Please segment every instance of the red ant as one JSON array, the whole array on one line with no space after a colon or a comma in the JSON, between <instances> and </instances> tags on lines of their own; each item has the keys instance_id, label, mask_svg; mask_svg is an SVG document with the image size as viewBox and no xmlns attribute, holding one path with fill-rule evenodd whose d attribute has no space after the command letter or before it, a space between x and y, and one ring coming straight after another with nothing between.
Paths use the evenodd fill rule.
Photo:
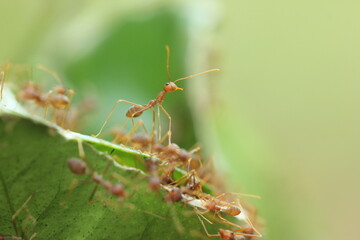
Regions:
<instances>
[{"instance_id":1,"label":"red ant","mask_svg":"<svg viewBox=\"0 0 360 240\"><path fill-rule=\"evenodd\" d=\"M152 109L153 113L153 134L154 132L154 107L157 106L158 108L158 117L160 120L160 110L168 117L169 121L169 129L167 133L164 137L168 136L168 143L171 144L171 117L162 105L165 98L166 93L173 92L177 90L185 90L179 87L175 84L176 82L191 78L207 73L215 71L219 71L219 69L212 69L186 77L178 79L172 82L170 77L169 64L170 50L169 46L166 46L167 58L166 68L169 82L164 85L163 90L159 93L155 99L149 101L149 103L144 105L140 105L126 100L119 99L115 104L113 108L102 126L100 130L94 137L98 137L108 122L119 103L126 103L134 106L130 108L126 113L126 117L133 119L140 116L147 110ZM159 124L159 139L161 142L161 132L160 121Z\"/></svg>"},{"instance_id":2,"label":"red ant","mask_svg":"<svg viewBox=\"0 0 360 240\"><path fill-rule=\"evenodd\" d=\"M235 193L224 193L216 197L212 197L211 195L207 194L202 191L202 183L195 170L193 169L185 175L176 180L176 186L181 184L185 181L185 185L181 189L183 194L186 194L193 197L198 198L202 201L202 206L207 210L203 212L196 211L202 216L209 212L214 212L216 216L224 222L229 225L235 226L240 229L243 228L229 221L223 217L220 212L224 212L231 216L237 216L243 211L239 202L238 204L239 206L234 205L234 203L230 203L226 201L220 200L223 196L231 194L232 195ZM251 195L245 194L239 194L241 195L245 195L258 198L258 196Z\"/></svg>"},{"instance_id":3,"label":"red ant","mask_svg":"<svg viewBox=\"0 0 360 240\"><path fill-rule=\"evenodd\" d=\"M58 74L53 71L42 65L38 65L37 68L46 72L53 76L60 84L52 89L48 93L44 94L41 89L38 85L31 81L27 82L23 88L19 95L20 99L24 100L33 101L38 105L45 108L45 118L47 113L49 105L51 106L56 110L64 110L67 112L71 102L71 99L75 92L71 89L67 89L63 87L61 79ZM64 117L60 123L63 124L66 118L66 113Z\"/></svg>"},{"instance_id":4,"label":"red ant","mask_svg":"<svg viewBox=\"0 0 360 240\"><path fill-rule=\"evenodd\" d=\"M165 161L166 163L171 164L175 167L176 166L187 166L188 170L195 168L199 166L201 167L202 165L200 156L193 154L201 149L199 148L201 147L197 147L189 151L180 148L177 144L173 143L170 144L166 146L164 146L160 144L154 144L153 148L154 148L155 153L158 158Z\"/></svg>"},{"instance_id":5,"label":"red ant","mask_svg":"<svg viewBox=\"0 0 360 240\"><path fill-rule=\"evenodd\" d=\"M205 225L203 221L200 217L200 216L207 220L208 221L204 216L197 214L198 218L202 225L208 237L219 237L223 240L243 240L248 239L244 237L255 238L261 238L262 236L254 227L250 222L250 227L246 228L239 227L239 229L235 230L230 230L220 229L218 230L218 234L209 234ZM254 235L254 232L258 233L256 234L258 235Z\"/></svg>"},{"instance_id":6,"label":"red ant","mask_svg":"<svg viewBox=\"0 0 360 240\"><path fill-rule=\"evenodd\" d=\"M152 147L154 143L153 140L154 140L152 136L148 134L148 133L145 126L143 121L142 120L138 120L131 131L128 133L124 132L123 129L124 125L121 129L116 128L112 130L112 133L115 139L112 141L115 143L121 143L125 145L129 144L130 143L132 147L137 149L151 152L152 151ZM136 133L136 131L138 127L142 127L144 131L143 133Z\"/></svg>"},{"instance_id":7,"label":"red ant","mask_svg":"<svg viewBox=\"0 0 360 240\"><path fill-rule=\"evenodd\" d=\"M72 98L75 93L75 91L71 89L66 89L63 85L62 81L60 77L57 73L43 65L39 64L37 68L46 72L53 76L59 83L59 85L57 86L52 90L45 96L46 101L48 102L47 105L51 105L55 110L65 110L67 113L71 102ZM66 113L65 116L61 124L65 121L66 117Z\"/></svg>"},{"instance_id":8,"label":"red ant","mask_svg":"<svg viewBox=\"0 0 360 240\"><path fill-rule=\"evenodd\" d=\"M182 200L182 192L180 188L176 187L174 187L168 194L164 196L164 200L168 202L178 202Z\"/></svg>"},{"instance_id":9,"label":"red ant","mask_svg":"<svg viewBox=\"0 0 360 240\"><path fill-rule=\"evenodd\" d=\"M172 176L175 169L175 168L172 164L168 164L163 168L160 171L159 168L160 162L153 157L149 157L151 158L147 158L145 162L145 166L146 170L150 173L148 186L152 191L156 191L160 188L161 184L166 185L166 184L170 184L174 181ZM159 172L161 171L162 173Z\"/></svg>"},{"instance_id":10,"label":"red ant","mask_svg":"<svg viewBox=\"0 0 360 240\"><path fill-rule=\"evenodd\" d=\"M68 166L71 171L75 174L80 175L87 175L92 179L90 180L97 184L91 194L88 201L91 202L94 195L97 189L98 183L102 186L109 192L114 196L119 198L120 200L126 198L127 196L124 185L120 183L116 183L114 184L109 181L103 179L102 177L113 163L112 161L108 164L102 174L102 175L98 174L88 161L85 154L81 141L78 141L78 145L79 153L81 159L77 158L68 158ZM88 166L90 168L90 172L87 171ZM74 185L74 183L71 184Z\"/></svg>"},{"instance_id":11,"label":"red ant","mask_svg":"<svg viewBox=\"0 0 360 240\"><path fill-rule=\"evenodd\" d=\"M101 185L115 196L117 196L123 198L126 196L124 187L123 185L118 183L114 184L111 184L110 182L103 179L102 176L95 172L91 173L87 173L86 171L87 165L84 161L78 158L69 158L68 161L68 166L71 171L75 174L80 175L86 175L90 176L92 181L96 183ZM89 202L91 202L91 200L94 194L94 191L89 198Z\"/></svg>"},{"instance_id":12,"label":"red ant","mask_svg":"<svg viewBox=\"0 0 360 240\"><path fill-rule=\"evenodd\" d=\"M33 101L40 106L45 107L49 104L48 103L46 96L42 93L42 91L38 85L37 85L33 82L30 81L26 83L19 95L20 99L23 100Z\"/></svg>"}]
</instances>

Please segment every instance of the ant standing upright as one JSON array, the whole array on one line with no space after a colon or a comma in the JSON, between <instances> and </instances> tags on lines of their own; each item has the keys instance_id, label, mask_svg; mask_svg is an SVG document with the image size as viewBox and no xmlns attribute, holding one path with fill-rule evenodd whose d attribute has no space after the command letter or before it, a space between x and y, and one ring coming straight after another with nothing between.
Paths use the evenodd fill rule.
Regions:
<instances>
[{"instance_id":1,"label":"ant standing upright","mask_svg":"<svg viewBox=\"0 0 360 240\"><path fill-rule=\"evenodd\" d=\"M126 100L118 99L113 108L102 126L100 130L94 137L98 137L108 122L119 103L126 103L132 105L126 113L126 118L131 118L134 125L134 118L141 116L143 112L147 110L152 109L153 113L153 122L152 126L153 126L152 136L154 136L154 120L155 122L154 113L154 109L156 105L158 108L158 117L160 120L160 110L168 117L169 121L169 131L165 134L164 138L168 137L168 143L171 144L171 117L162 105L165 98L166 93L173 92L177 90L185 90L177 86L176 82L191 78L207 73L215 71L219 71L219 69L212 69L186 77L178 79L174 81L171 81L169 67L170 49L168 45L166 45L167 58L166 67L169 82L164 85L163 90L159 93L155 99L149 101L149 103L144 105L140 105ZM159 131L158 135L159 137L159 141L161 141L161 130L160 123L158 120L159 127Z\"/></svg>"}]
</instances>

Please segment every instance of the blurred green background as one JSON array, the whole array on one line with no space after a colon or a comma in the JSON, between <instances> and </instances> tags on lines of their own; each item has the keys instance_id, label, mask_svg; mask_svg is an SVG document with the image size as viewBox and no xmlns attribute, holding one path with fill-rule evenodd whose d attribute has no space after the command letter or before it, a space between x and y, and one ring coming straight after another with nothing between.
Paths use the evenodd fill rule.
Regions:
<instances>
[{"instance_id":1,"label":"blurred green background","mask_svg":"<svg viewBox=\"0 0 360 240\"><path fill-rule=\"evenodd\" d=\"M187 91L168 94L164 106L174 119L174 141L184 148L189 148L199 141L208 156L212 156L221 175L231 190L261 195L262 200L252 200L265 222L265 238L274 240L291 239L358 239L356 228L358 223L360 170L359 156L360 116L358 109L360 82L360 2L356 1L209 1L68 1L50 1L0 0L0 61L30 64L43 64L57 71L71 88L77 91L74 101L79 102L85 98L96 99L96 110L88 116L83 132L93 134L98 130L117 99L124 99L144 105L157 94L167 80L165 68L165 44L171 45L171 72L174 79L215 67L223 69L218 73L213 73L180 83ZM114 125L123 123L126 106L120 107L103 136L109 136L109 131ZM142 117L150 128L151 112Z\"/></svg>"}]
</instances>

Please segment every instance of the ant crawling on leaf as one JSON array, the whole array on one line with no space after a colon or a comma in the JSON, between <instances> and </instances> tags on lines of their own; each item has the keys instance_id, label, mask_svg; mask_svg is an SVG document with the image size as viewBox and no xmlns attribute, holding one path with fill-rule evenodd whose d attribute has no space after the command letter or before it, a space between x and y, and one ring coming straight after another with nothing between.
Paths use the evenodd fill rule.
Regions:
<instances>
[{"instance_id":1,"label":"ant crawling on leaf","mask_svg":"<svg viewBox=\"0 0 360 240\"><path fill-rule=\"evenodd\" d=\"M160 120L160 110L168 117L169 121L169 129L167 133L164 138L168 137L168 143L171 144L171 117L162 105L163 102L167 93L173 92L177 90L185 90L177 86L176 82L191 78L207 73L215 71L219 71L219 69L212 69L199 73L178 79L174 81L171 81L169 68L169 64L170 50L169 46L166 46L167 58L166 68L169 82L164 85L163 90L159 93L155 99L149 101L149 103L144 105L140 105L126 100L118 99L113 108L102 126L100 130L94 137L98 137L101 133L104 128L107 124L113 113L116 109L119 103L125 103L133 105L126 113L126 117L132 119L134 126L134 118L141 116L146 110L152 109L153 113L153 128L154 126L154 109L156 105L158 109L158 117ZM160 143L161 141L161 132L160 121L159 123L159 132L158 134L159 138ZM154 128L152 132L152 135L154 135Z\"/></svg>"},{"instance_id":2,"label":"ant crawling on leaf","mask_svg":"<svg viewBox=\"0 0 360 240\"><path fill-rule=\"evenodd\" d=\"M243 210L240 204L236 205L232 202L228 202L221 199L227 195L242 195L256 198L260 198L254 195L237 193L223 193L216 197L214 197L202 191L202 184L197 172L193 169L175 181L177 186L183 183L186 183L181 187L182 193L193 197L197 199L201 200L202 207L206 209L203 213L198 210L195 210L198 215L202 217L207 221L212 223L203 216L207 213L213 212L222 222L235 227L239 229L243 230L244 228L236 224L229 221L222 216L220 212L224 212L229 215L234 217L239 215ZM249 236L254 237L261 237L261 235L252 225L249 219L248 220L250 226L258 235L249 234ZM238 238L221 238L225 240L236 239ZM228 234L228 232L219 233L220 234ZM218 235L211 235L214 236L221 237ZM246 233L250 232L248 229ZM244 233L240 234L244 236ZM187 201L192 201L191 199Z\"/></svg>"},{"instance_id":3,"label":"ant crawling on leaf","mask_svg":"<svg viewBox=\"0 0 360 240\"><path fill-rule=\"evenodd\" d=\"M108 193L117 198L121 201L129 197L127 193L123 184L119 182L114 183L110 180L105 180L103 177L109 169L114 163L110 160L103 172L101 174L97 173L93 166L90 163L86 157L85 154L82 143L79 139L78 141L78 146L79 154L80 158L69 158L67 162L69 168L71 172L77 175L86 175L90 177L90 181L95 183L96 185L90 195L88 201L90 203L95 203L92 200L96 192L99 185L106 189ZM70 187L69 194L70 194L78 183L78 180L73 180ZM119 178L121 177L113 175L114 178ZM107 201L99 201L101 202L108 203ZM130 208L134 207L129 205Z\"/></svg>"},{"instance_id":4,"label":"ant crawling on leaf","mask_svg":"<svg viewBox=\"0 0 360 240\"><path fill-rule=\"evenodd\" d=\"M51 89L48 93L43 93L42 89L35 83L29 80L24 86L22 90L19 95L21 100L34 101L38 105L45 108L45 118L48 111L48 106L54 107L56 115L56 110L63 110L67 113L71 103L71 97L75 94L74 90L70 89L66 89L63 85L62 81L58 74L45 66L38 64L37 68L48 73L54 77L58 81L59 85L55 86L52 91ZM66 118L66 113L64 117L60 122L62 126Z\"/></svg>"},{"instance_id":5,"label":"ant crawling on leaf","mask_svg":"<svg viewBox=\"0 0 360 240\"><path fill-rule=\"evenodd\" d=\"M120 128L115 128L111 130L112 134L114 137L113 143L120 143L125 145L125 146L130 144L133 148L143 151L147 151L150 152L152 151L152 147L154 144L153 140L154 140L150 134L148 132L143 121L142 120L138 120L135 124L131 131L127 133L123 130L124 126ZM136 132L139 127L143 129L143 132Z\"/></svg>"},{"instance_id":6,"label":"ant crawling on leaf","mask_svg":"<svg viewBox=\"0 0 360 240\"><path fill-rule=\"evenodd\" d=\"M255 237L253 238L258 238L262 237L262 236L250 234L247 233L247 229L230 230L220 229L218 230L218 234L209 234L203 221L198 214L198 218L202 225L208 237L219 237L223 240L243 240L248 239L244 237L251 237L249 238ZM237 233L241 231L244 231L240 233Z\"/></svg>"},{"instance_id":7,"label":"ant crawling on leaf","mask_svg":"<svg viewBox=\"0 0 360 240\"><path fill-rule=\"evenodd\" d=\"M220 229L218 230L218 234L209 234L205 225L202 218L201 217L205 219L207 221L212 224L209 220L208 220L202 215L197 214L198 218L204 229L208 237L219 237L223 240L242 240L256 238L261 238L262 236L255 228L249 220L247 218L247 222L251 226L246 228L240 227L239 226L237 230L230 230Z\"/></svg>"}]
</instances>

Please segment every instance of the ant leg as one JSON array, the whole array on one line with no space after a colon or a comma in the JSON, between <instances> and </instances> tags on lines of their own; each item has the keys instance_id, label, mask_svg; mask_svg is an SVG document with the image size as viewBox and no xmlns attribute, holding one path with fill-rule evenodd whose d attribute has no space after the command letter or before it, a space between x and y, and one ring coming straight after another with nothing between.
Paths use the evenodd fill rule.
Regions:
<instances>
[{"instance_id":1,"label":"ant leg","mask_svg":"<svg viewBox=\"0 0 360 240\"><path fill-rule=\"evenodd\" d=\"M99 184L97 181L96 184L88 200L88 202L92 202L92 198L93 198L96 192L99 185ZM114 164L112 163L114 162L110 161L109 162L101 174L101 176L104 176L112 165ZM95 172L94 174L96 174Z\"/></svg>"},{"instance_id":2,"label":"ant leg","mask_svg":"<svg viewBox=\"0 0 360 240\"><path fill-rule=\"evenodd\" d=\"M135 128L134 119L133 117L131 118L133 130Z\"/></svg>"},{"instance_id":3,"label":"ant leg","mask_svg":"<svg viewBox=\"0 0 360 240\"><path fill-rule=\"evenodd\" d=\"M240 193L223 193L221 194L215 198L220 198L218 199L225 197L227 195L236 195L241 196L254 198L259 199L261 199L261 197L257 195L250 194Z\"/></svg>"},{"instance_id":4,"label":"ant leg","mask_svg":"<svg viewBox=\"0 0 360 240\"><path fill-rule=\"evenodd\" d=\"M142 127L145 134L148 134L148 132L145 125L144 121L141 120L137 121L141 123L139 123L140 127Z\"/></svg>"},{"instance_id":5,"label":"ant leg","mask_svg":"<svg viewBox=\"0 0 360 240\"><path fill-rule=\"evenodd\" d=\"M207 213L211 211L209 210L207 210L203 212L201 212L196 208L194 208L195 213L199 216L200 216L206 221L210 224L213 224L213 222L212 222L203 215Z\"/></svg>"},{"instance_id":6,"label":"ant leg","mask_svg":"<svg viewBox=\"0 0 360 240\"><path fill-rule=\"evenodd\" d=\"M188 172L173 182L177 184L173 185L176 187L180 185L185 181L187 180L192 176L196 175L196 173L194 169L192 170L189 172Z\"/></svg>"},{"instance_id":7,"label":"ant leg","mask_svg":"<svg viewBox=\"0 0 360 240\"><path fill-rule=\"evenodd\" d=\"M25 209L28 215L27 216L23 222L22 230L24 234L24 238L25 236L26 229L29 223L30 224L31 224L30 228L27 230L28 234L31 234L33 231L36 224L36 219L32 216L28 207L26 205ZM32 237L37 235L35 234L37 233L33 233L32 236Z\"/></svg>"},{"instance_id":8,"label":"ant leg","mask_svg":"<svg viewBox=\"0 0 360 240\"><path fill-rule=\"evenodd\" d=\"M22 205L12 216L12 222L15 223L16 223L16 218L22 211L22 210L27 208L27 205L29 201L30 201L33 196L34 193L32 193ZM24 236L25 234L24 229L22 226L21 231L21 235Z\"/></svg>"},{"instance_id":9,"label":"ant leg","mask_svg":"<svg viewBox=\"0 0 360 240\"><path fill-rule=\"evenodd\" d=\"M114 179L118 181L126 184L127 185L131 185L131 182L129 180L122 176L116 173L112 173L111 175L110 173L110 177L109 180L113 180ZM134 187L135 188L137 188L135 184Z\"/></svg>"},{"instance_id":10,"label":"ant leg","mask_svg":"<svg viewBox=\"0 0 360 240\"><path fill-rule=\"evenodd\" d=\"M151 139L150 150L150 154L152 151L153 143L155 143L155 110L153 106L152 108L152 126Z\"/></svg>"},{"instance_id":11,"label":"ant leg","mask_svg":"<svg viewBox=\"0 0 360 240\"><path fill-rule=\"evenodd\" d=\"M159 106L164 113L169 119L169 129L167 133L167 134L169 138L169 141L168 143L170 146L171 142L171 137L172 133L171 131L172 121L171 117L160 103Z\"/></svg>"},{"instance_id":12,"label":"ant leg","mask_svg":"<svg viewBox=\"0 0 360 240\"><path fill-rule=\"evenodd\" d=\"M45 99L46 103L44 117L46 119L48 111L49 111L49 107L50 103L49 104L48 100L54 93L53 89L52 91L51 89L46 95L45 97L46 101ZM54 110L55 112L54 114L57 112Z\"/></svg>"},{"instance_id":13,"label":"ant leg","mask_svg":"<svg viewBox=\"0 0 360 240\"><path fill-rule=\"evenodd\" d=\"M142 210L143 213L150 215L162 220L167 220L167 218L156 214L145 210Z\"/></svg>"},{"instance_id":14,"label":"ant leg","mask_svg":"<svg viewBox=\"0 0 360 240\"><path fill-rule=\"evenodd\" d=\"M32 193L28 198L23 204L12 216L12 221L15 221L16 218L24 208L26 208L27 203L30 201L33 195Z\"/></svg>"},{"instance_id":15,"label":"ant leg","mask_svg":"<svg viewBox=\"0 0 360 240\"><path fill-rule=\"evenodd\" d=\"M142 120L138 120L135 124L133 128L132 129L129 134L131 135L135 133L136 133L137 129L141 127L143 129L144 133L148 134L148 132L143 121Z\"/></svg>"},{"instance_id":16,"label":"ant leg","mask_svg":"<svg viewBox=\"0 0 360 240\"><path fill-rule=\"evenodd\" d=\"M70 184L69 189L66 196L64 201L62 202L60 202L61 207L62 206L65 205L68 200L68 199L72 194L74 190L79 183L80 182L76 179L73 179Z\"/></svg>"},{"instance_id":17,"label":"ant leg","mask_svg":"<svg viewBox=\"0 0 360 240\"><path fill-rule=\"evenodd\" d=\"M248 214L244 214L246 219L246 221L255 232L257 235L252 236L256 238L261 238L262 236L262 234L256 229L247 215ZM238 199L237 201L238 205L242 213L243 211L244 213L244 210Z\"/></svg>"},{"instance_id":18,"label":"ant leg","mask_svg":"<svg viewBox=\"0 0 360 240\"><path fill-rule=\"evenodd\" d=\"M142 106L125 100L121 100L121 99L117 101L114 106L104 123L101 128L99 132L95 135L92 136L94 137L98 137L101 133L104 128L108 122L119 103L121 103L121 102L129 104L137 107L142 108Z\"/></svg>"},{"instance_id":19,"label":"ant leg","mask_svg":"<svg viewBox=\"0 0 360 240\"><path fill-rule=\"evenodd\" d=\"M69 100L69 105L66 107L64 116L61 123L61 126L64 127L64 125L66 122L67 118L70 108L71 103L74 95L75 93L75 91L71 89L68 90L69 94L68 92Z\"/></svg>"},{"instance_id":20,"label":"ant leg","mask_svg":"<svg viewBox=\"0 0 360 240\"><path fill-rule=\"evenodd\" d=\"M262 236L261 234L257 232L256 229L252 228L253 227L249 227L254 230L260 235L249 234L245 233L235 233L240 231L244 231L249 228L234 230L231 231L234 232L234 235L241 236L252 237L257 238L261 238Z\"/></svg>"},{"instance_id":21,"label":"ant leg","mask_svg":"<svg viewBox=\"0 0 360 240\"><path fill-rule=\"evenodd\" d=\"M123 124L120 128L120 130L119 128L120 134L115 134L115 137L113 141L111 142L114 143L121 143L125 145L127 145L130 139L126 138L124 139L126 140L124 143L123 135L124 131L123 130L126 126L130 118L126 118L125 122Z\"/></svg>"},{"instance_id":22,"label":"ant leg","mask_svg":"<svg viewBox=\"0 0 360 240\"><path fill-rule=\"evenodd\" d=\"M28 239L31 240L32 240L38 235L36 233L32 234L32 236Z\"/></svg>"},{"instance_id":23,"label":"ant leg","mask_svg":"<svg viewBox=\"0 0 360 240\"><path fill-rule=\"evenodd\" d=\"M140 123L138 122L142 120L138 120L134 125L134 118L131 118L133 127L132 128L130 131L128 135L130 137L127 137L125 142L123 142L124 145L128 145L128 144L131 139L130 139L133 133L135 133L137 129L140 124ZM127 118L125 122L121 128L120 127L121 132L125 127L127 123L130 118ZM116 142L117 138L116 140L116 137L114 141Z\"/></svg>"},{"instance_id":24,"label":"ant leg","mask_svg":"<svg viewBox=\"0 0 360 240\"><path fill-rule=\"evenodd\" d=\"M120 130L122 130L126 127L128 120L129 122L129 117L128 119L127 117L124 123L121 127Z\"/></svg>"},{"instance_id":25,"label":"ant leg","mask_svg":"<svg viewBox=\"0 0 360 240\"><path fill-rule=\"evenodd\" d=\"M77 140L78 144L78 150L80 158L85 161L86 165L91 169L91 173L92 175L95 171L94 167L92 166L86 157L82 142L83 141L79 139Z\"/></svg>"},{"instance_id":26,"label":"ant leg","mask_svg":"<svg viewBox=\"0 0 360 240\"><path fill-rule=\"evenodd\" d=\"M199 216L200 215L197 215L199 220L203 227L208 237L222 237L218 234L209 234L205 225L203 221Z\"/></svg>"},{"instance_id":27,"label":"ant leg","mask_svg":"<svg viewBox=\"0 0 360 240\"><path fill-rule=\"evenodd\" d=\"M85 154L85 153L82 142L81 140L77 139L78 147L78 153L80 158L85 164L86 169L84 174L92 178L92 176L96 173L95 169L88 160ZM67 200L71 195L74 190L79 183L79 180L75 179L73 179L70 184L67 196L64 201L60 203L60 205L64 205L67 201ZM91 180L89 182L85 182L85 183L89 183L93 182ZM73 171L71 167L69 166L70 170ZM90 171L87 170L89 167ZM68 163L69 165L69 160L68 159Z\"/></svg>"},{"instance_id":28,"label":"ant leg","mask_svg":"<svg viewBox=\"0 0 360 240\"><path fill-rule=\"evenodd\" d=\"M47 115L49 108L48 106L45 106L44 119L46 120Z\"/></svg>"},{"instance_id":29,"label":"ant leg","mask_svg":"<svg viewBox=\"0 0 360 240\"><path fill-rule=\"evenodd\" d=\"M229 221L221 216L220 212L216 212L216 215L223 221L227 224L235 227L239 229L243 229L242 227Z\"/></svg>"},{"instance_id":30,"label":"ant leg","mask_svg":"<svg viewBox=\"0 0 360 240\"><path fill-rule=\"evenodd\" d=\"M160 144L161 142L161 121L160 114L160 110L159 103L157 107L158 112L157 110L158 115L157 113L158 121L158 140Z\"/></svg>"},{"instance_id":31,"label":"ant leg","mask_svg":"<svg viewBox=\"0 0 360 240\"><path fill-rule=\"evenodd\" d=\"M53 78L57 80L60 85L63 86L63 83L60 77L56 72L41 64L39 64L38 63L37 68L43 71L48 73L53 76Z\"/></svg>"}]
</instances>

